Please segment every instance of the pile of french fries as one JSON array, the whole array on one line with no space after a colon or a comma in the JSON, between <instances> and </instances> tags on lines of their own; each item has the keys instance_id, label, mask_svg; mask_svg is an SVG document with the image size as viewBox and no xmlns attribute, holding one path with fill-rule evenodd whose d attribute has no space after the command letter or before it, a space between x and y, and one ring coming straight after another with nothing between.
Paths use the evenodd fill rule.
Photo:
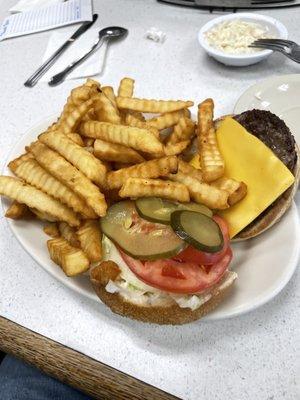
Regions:
<instances>
[{"instance_id":1,"label":"pile of french fries","mask_svg":"<svg viewBox=\"0 0 300 400\"><path fill-rule=\"evenodd\" d=\"M38 136L37 140L25 148L24 154L9 163L9 167L16 177L0 176L0 194L11 198L13 202L4 216L14 219L29 219L33 216L46 222L44 232L52 238L46 242L51 259L61 267L67 276L82 274L102 259L101 234L98 219L106 215L107 206L122 199L155 196L181 202L194 201L205 205L212 209L225 209L239 201L246 195L246 184L224 176L224 161L218 149L213 118L213 100L207 99L198 106L198 124L191 119L189 109L194 103L190 101L170 101L133 98L134 79L122 78L116 96L111 86L102 86L94 80L88 79L86 83L73 89L58 120ZM201 170L193 167L187 161L189 150L196 139L201 163Z\"/></svg>"}]
</instances>

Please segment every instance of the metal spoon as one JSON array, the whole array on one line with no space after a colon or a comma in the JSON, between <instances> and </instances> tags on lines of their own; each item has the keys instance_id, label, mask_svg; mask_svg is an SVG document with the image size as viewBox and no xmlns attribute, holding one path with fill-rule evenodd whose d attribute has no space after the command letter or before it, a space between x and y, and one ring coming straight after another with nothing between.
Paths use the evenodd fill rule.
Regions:
<instances>
[{"instance_id":1,"label":"metal spoon","mask_svg":"<svg viewBox=\"0 0 300 400\"><path fill-rule=\"evenodd\" d=\"M92 47L85 55L78 59L74 61L62 71L52 77L48 83L51 87L59 84L64 80L66 76L95 52L101 47L105 39L109 40L115 38L120 38L124 36L128 33L128 30L122 27L112 26L114 27L108 27L103 29L99 31L99 38Z\"/></svg>"}]
</instances>

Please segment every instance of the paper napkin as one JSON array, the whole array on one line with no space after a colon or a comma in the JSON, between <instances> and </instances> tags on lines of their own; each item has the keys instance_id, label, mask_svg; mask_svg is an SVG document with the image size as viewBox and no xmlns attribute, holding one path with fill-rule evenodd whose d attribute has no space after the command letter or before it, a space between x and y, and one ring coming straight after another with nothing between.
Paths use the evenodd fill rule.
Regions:
<instances>
[{"instance_id":1,"label":"paper napkin","mask_svg":"<svg viewBox=\"0 0 300 400\"><path fill-rule=\"evenodd\" d=\"M61 56L50 69L41 79L40 82L49 81L52 76L66 68L70 63L84 55L93 45L98 39L98 33L101 28L91 28L80 37L76 39L70 47ZM89 77L101 74L104 68L107 48L107 42L105 41L101 47L92 55L67 76L66 79L72 79ZM54 32L49 39L48 45L41 64L47 60L73 33L74 29L62 32Z\"/></svg>"}]
</instances>

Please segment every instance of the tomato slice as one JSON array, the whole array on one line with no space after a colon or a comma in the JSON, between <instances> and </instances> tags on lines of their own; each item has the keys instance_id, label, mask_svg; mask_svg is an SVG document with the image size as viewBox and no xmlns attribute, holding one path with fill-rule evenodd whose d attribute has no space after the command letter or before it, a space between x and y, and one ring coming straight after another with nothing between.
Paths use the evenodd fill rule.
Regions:
<instances>
[{"instance_id":1,"label":"tomato slice","mask_svg":"<svg viewBox=\"0 0 300 400\"><path fill-rule=\"evenodd\" d=\"M224 244L223 248L219 252L213 253L209 253L200 251L191 246L189 246L177 255L172 258L178 261L190 263L195 263L199 265L210 265L214 264L223 258L229 246L230 239L229 238L229 233L227 223L219 216L215 215L213 218L218 224L222 232L224 239Z\"/></svg>"},{"instance_id":2,"label":"tomato slice","mask_svg":"<svg viewBox=\"0 0 300 400\"><path fill-rule=\"evenodd\" d=\"M189 263L181 262L171 259L164 259L153 261L148 261L144 262L134 259L123 252L119 249L121 255L124 261L133 273L141 280L151 286L169 292L185 294L198 293L208 289L219 281L225 272L232 258L232 250L228 247L222 259L213 265L207 270L203 267L195 263Z\"/></svg>"}]
</instances>

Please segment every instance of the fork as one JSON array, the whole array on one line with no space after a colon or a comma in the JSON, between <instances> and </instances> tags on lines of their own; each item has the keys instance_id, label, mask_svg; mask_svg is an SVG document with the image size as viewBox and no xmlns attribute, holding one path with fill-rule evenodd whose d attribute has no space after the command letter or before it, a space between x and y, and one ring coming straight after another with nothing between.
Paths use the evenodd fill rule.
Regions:
<instances>
[{"instance_id":1,"label":"fork","mask_svg":"<svg viewBox=\"0 0 300 400\"><path fill-rule=\"evenodd\" d=\"M249 45L249 47L268 49L275 51L281 52L283 54L287 57L298 63L300 63L300 46L296 43L292 41L288 40L280 39L258 39Z\"/></svg>"}]
</instances>

